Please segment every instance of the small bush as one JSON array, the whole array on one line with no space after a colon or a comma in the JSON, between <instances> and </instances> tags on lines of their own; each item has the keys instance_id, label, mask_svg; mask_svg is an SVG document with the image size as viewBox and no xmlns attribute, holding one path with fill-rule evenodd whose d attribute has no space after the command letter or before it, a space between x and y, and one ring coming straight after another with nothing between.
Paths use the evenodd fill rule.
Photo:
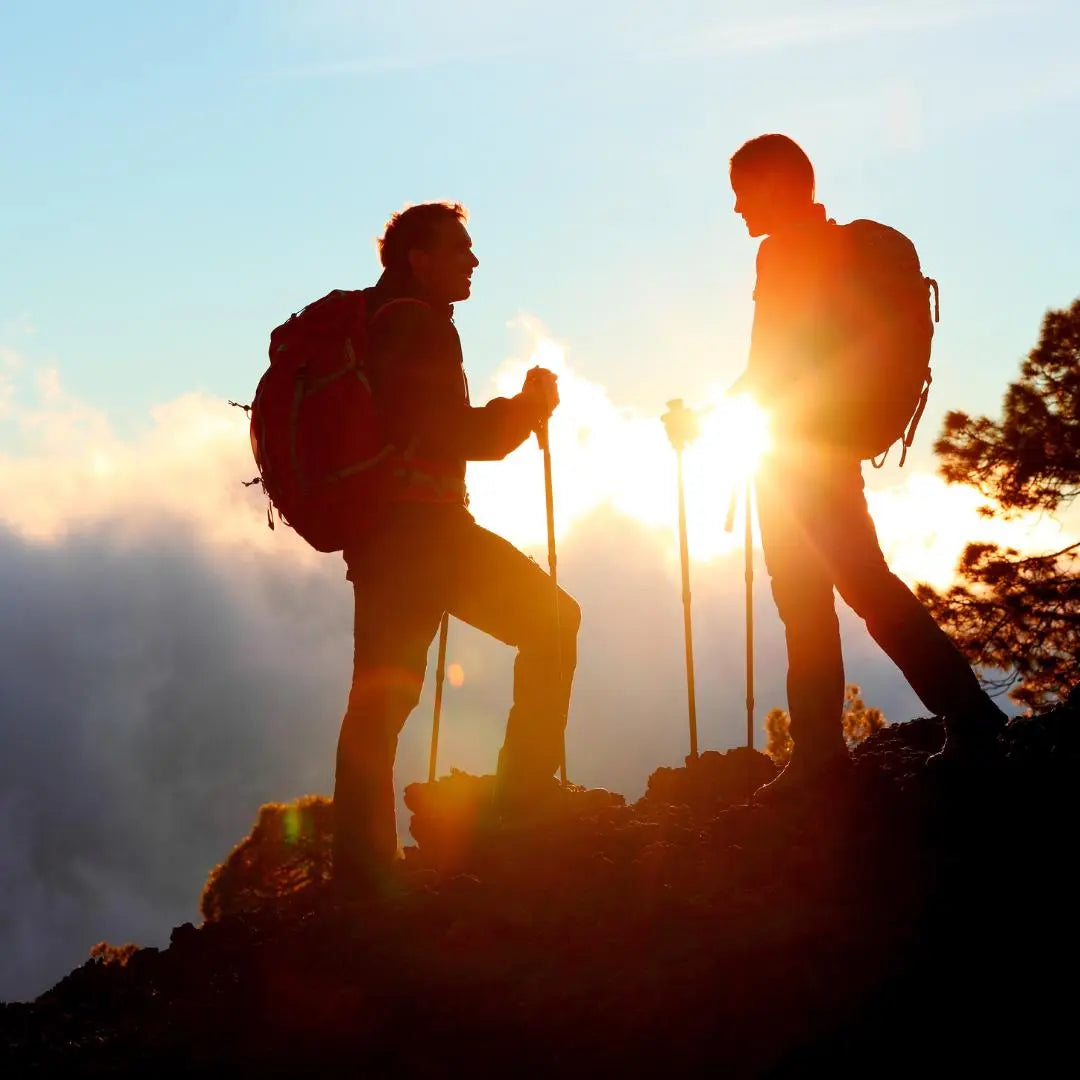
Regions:
<instances>
[{"instance_id":1,"label":"small bush","mask_svg":"<svg viewBox=\"0 0 1080 1080\"><path fill-rule=\"evenodd\" d=\"M209 875L200 900L200 912L207 923L229 916L258 910L271 901L280 900L330 880L332 853L332 801L324 796L308 795L289 803L270 803L262 806L251 834L238 843L225 861L217 866Z\"/></svg>"}]
</instances>

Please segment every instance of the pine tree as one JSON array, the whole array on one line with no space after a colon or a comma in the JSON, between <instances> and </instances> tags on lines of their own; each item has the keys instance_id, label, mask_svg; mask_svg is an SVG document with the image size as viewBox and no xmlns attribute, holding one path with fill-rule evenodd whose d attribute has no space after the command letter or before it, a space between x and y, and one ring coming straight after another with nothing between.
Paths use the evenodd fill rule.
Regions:
<instances>
[{"instance_id":1,"label":"pine tree","mask_svg":"<svg viewBox=\"0 0 1080 1080\"><path fill-rule=\"evenodd\" d=\"M1080 649L1080 541L1047 553L1029 555L988 543L968 544L957 569L958 582L942 593L923 583L916 592L974 665L984 671L984 681L990 690L1010 690L1010 698L1033 709L1063 699L1078 678L1077 659ZM940 459L939 470L947 482L970 484L990 501L980 513L1007 517L1033 511L1056 516L1069 507L1080 492L1080 298L1067 310L1046 312L1039 341L1022 365L1019 379L1007 387L1000 421L950 411L934 450Z\"/></svg>"}]
</instances>

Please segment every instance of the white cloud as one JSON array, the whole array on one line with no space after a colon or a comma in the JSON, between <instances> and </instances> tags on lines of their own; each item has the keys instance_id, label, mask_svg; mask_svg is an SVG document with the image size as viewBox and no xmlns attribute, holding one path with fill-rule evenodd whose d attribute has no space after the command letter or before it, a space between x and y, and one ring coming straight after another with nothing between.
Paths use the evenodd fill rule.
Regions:
<instances>
[{"instance_id":1,"label":"white cloud","mask_svg":"<svg viewBox=\"0 0 1080 1080\"><path fill-rule=\"evenodd\" d=\"M35 995L74 966L100 938L161 944L175 922L197 918L197 896L208 871L248 829L260 802L331 790L334 747L349 676L351 601L340 558L312 553L287 529L267 530L260 496L239 484L253 472L243 413L196 394L160 406L132 439L119 439L102 413L70 397L54 372L41 377L9 364L14 380L4 421L22 448L0 459L0 588L6 611L0 626L0 790L18 842L0 852L8 909L0 925L0 952L14 959L0 976L0 998ZM639 796L655 767L680 763L688 748L681 599L675 524L675 459L658 419L614 406L602 387L577 374L537 324L527 357L508 360L495 377L493 391L514 391L528 365L542 361L559 371L564 400L552 429L561 583L580 600L584 614L567 746L570 779ZM698 545L692 578L700 747L725 749L744 740L744 593L741 527L723 541L727 492L707 466L690 499L691 535ZM446 687L439 763L476 772L492 770L510 700L512 650L455 621L447 659L461 666L462 684ZM961 547L977 504L927 476L870 496L890 558L906 579L943 574ZM506 462L474 470L474 511L481 522L504 532L544 562L545 520L540 455L531 443ZM921 714L921 706L850 613L841 612L849 675L892 720ZM754 585L757 719L784 700L783 640L759 557ZM425 694L401 737L397 787L426 777L433 689L430 668Z\"/></svg>"},{"instance_id":2,"label":"white cloud","mask_svg":"<svg viewBox=\"0 0 1080 1080\"><path fill-rule=\"evenodd\" d=\"M282 552L308 560L308 549L286 528L270 534L257 489L241 486L256 474L247 438L247 421L242 411L205 395L189 394L153 409L149 421L130 442L117 437L104 413L67 394L57 370L47 368L30 373L30 379L1 381L5 443L16 448L0 456L0 522L18 535L39 542L55 543L76 532L106 523L114 533L131 539L145 534L163 520L175 518L190 523L205 544Z\"/></svg>"}]
</instances>

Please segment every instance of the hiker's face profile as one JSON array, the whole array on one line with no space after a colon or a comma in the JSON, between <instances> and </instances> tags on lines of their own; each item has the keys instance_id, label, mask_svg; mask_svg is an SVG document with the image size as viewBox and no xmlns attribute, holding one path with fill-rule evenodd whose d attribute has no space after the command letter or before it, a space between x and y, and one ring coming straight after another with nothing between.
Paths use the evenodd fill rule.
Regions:
<instances>
[{"instance_id":1,"label":"hiker's face profile","mask_svg":"<svg viewBox=\"0 0 1080 1080\"><path fill-rule=\"evenodd\" d=\"M410 261L414 277L435 300L450 303L465 300L470 296L472 272L479 263L473 252L471 237L461 221L447 219L439 224L431 247L427 249L415 249L410 252Z\"/></svg>"},{"instance_id":2,"label":"hiker's face profile","mask_svg":"<svg viewBox=\"0 0 1080 1080\"><path fill-rule=\"evenodd\" d=\"M731 185L736 198L733 212L742 216L751 237L757 237L771 233L775 227L778 206L776 185L772 178L760 174L733 170L731 174Z\"/></svg>"}]
</instances>

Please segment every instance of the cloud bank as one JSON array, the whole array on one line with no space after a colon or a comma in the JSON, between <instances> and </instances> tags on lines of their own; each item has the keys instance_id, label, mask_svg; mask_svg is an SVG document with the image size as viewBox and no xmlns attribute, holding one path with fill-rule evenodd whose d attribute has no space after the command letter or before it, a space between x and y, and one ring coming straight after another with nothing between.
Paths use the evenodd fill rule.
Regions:
<instances>
[{"instance_id":1,"label":"cloud bank","mask_svg":"<svg viewBox=\"0 0 1080 1080\"><path fill-rule=\"evenodd\" d=\"M7 353L0 374L0 418L6 454L0 457L0 806L8 830L0 865L6 903L0 915L0 1000L33 998L81 961L97 940L163 945L173 924L197 917L198 894L208 872L248 830L261 803L331 790L334 749L349 676L351 599L340 559L310 552L288 528L267 529L261 496L239 483L253 474L243 414L218 400L192 394L159 407L130 439L118 438L104 414L68 396L56 372L29 372ZM552 431L561 582L581 601L584 617L567 746L570 779L639 796L653 768L680 763L688 748L681 604L676 540L674 458L658 420L615 407L603 389L566 368L558 349L535 328L524 357L507 361L490 390L515 389L526 366L541 361L561 370L562 405ZM715 461L687 472L692 533L698 554L692 569L700 747L725 749L745 741L743 552L740 527L726 535ZM442 773L454 766L478 773L492 770L510 698L511 650L455 622L447 657L461 676L446 688L439 760ZM475 516L545 561L545 521L540 456L530 444L503 463L476 469L471 483ZM930 522L926 510L940 484L914 475L904 485L874 496L884 540L902 571L956 558L966 517L950 531L945 510L959 506L954 495L942 502L943 520ZM850 676L892 720L921 714L918 702L852 618L842 617ZM767 708L784 703L782 641L759 560L755 563L756 735ZM431 670L423 699L403 734L397 769L398 788L426 776L433 688Z\"/></svg>"}]
</instances>

